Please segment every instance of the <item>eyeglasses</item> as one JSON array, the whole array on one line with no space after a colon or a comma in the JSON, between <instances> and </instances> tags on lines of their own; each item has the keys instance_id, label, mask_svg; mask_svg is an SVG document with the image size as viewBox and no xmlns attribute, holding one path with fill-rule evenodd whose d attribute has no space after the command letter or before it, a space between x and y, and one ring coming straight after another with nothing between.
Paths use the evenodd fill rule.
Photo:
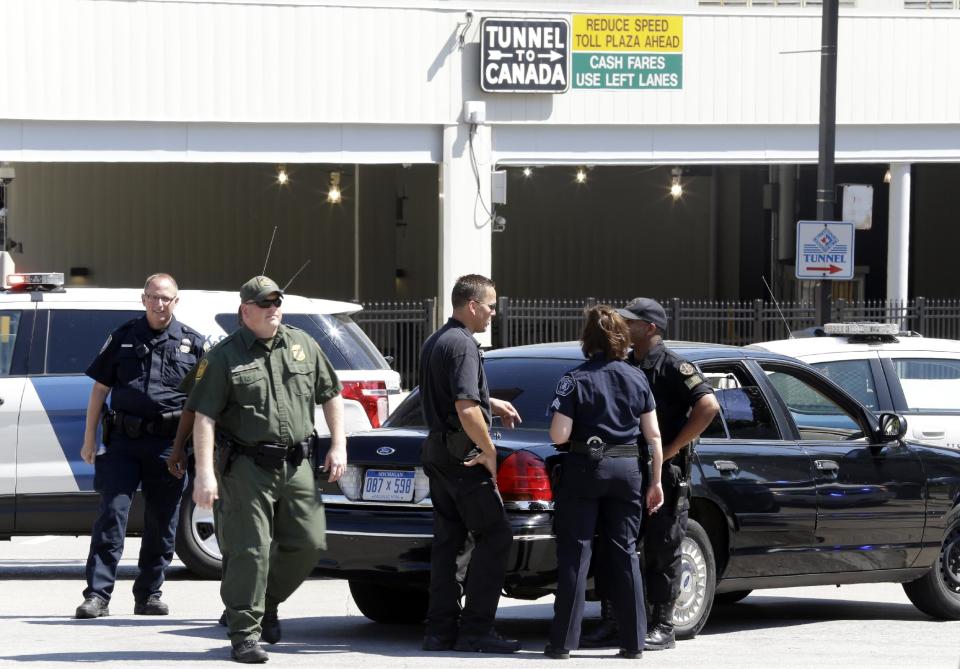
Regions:
<instances>
[{"instance_id":1,"label":"eyeglasses","mask_svg":"<svg viewBox=\"0 0 960 669\"><path fill-rule=\"evenodd\" d=\"M147 302L158 302L163 305L167 305L171 303L177 299L177 296L169 297L160 295L156 295L144 294L144 297Z\"/></svg>"},{"instance_id":2,"label":"eyeglasses","mask_svg":"<svg viewBox=\"0 0 960 669\"><path fill-rule=\"evenodd\" d=\"M247 302L247 304L255 304L259 307L263 309L267 309L273 306L279 308L281 307L283 300L282 295L272 299L252 300Z\"/></svg>"},{"instance_id":3,"label":"eyeglasses","mask_svg":"<svg viewBox=\"0 0 960 669\"><path fill-rule=\"evenodd\" d=\"M490 311L496 311L497 309L497 304L495 303L490 303L492 304L485 303L475 300L471 300L471 302L473 302L477 304L482 304L487 307Z\"/></svg>"}]
</instances>

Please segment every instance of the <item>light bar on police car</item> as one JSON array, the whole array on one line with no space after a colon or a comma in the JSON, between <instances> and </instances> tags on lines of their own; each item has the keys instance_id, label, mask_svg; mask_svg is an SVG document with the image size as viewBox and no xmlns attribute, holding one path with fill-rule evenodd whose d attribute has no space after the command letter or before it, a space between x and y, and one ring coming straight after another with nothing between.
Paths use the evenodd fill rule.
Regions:
<instances>
[{"instance_id":1,"label":"light bar on police car","mask_svg":"<svg viewBox=\"0 0 960 669\"><path fill-rule=\"evenodd\" d=\"M882 335L889 336L896 335L900 332L900 328L897 324L889 323L860 322L862 323L829 323L824 325L824 332L829 335Z\"/></svg>"},{"instance_id":2,"label":"light bar on police car","mask_svg":"<svg viewBox=\"0 0 960 669\"><path fill-rule=\"evenodd\" d=\"M11 289L20 288L24 288L36 286L51 287L60 287L64 285L64 274L61 272L38 272L36 273L18 273L7 275L7 284Z\"/></svg>"}]
</instances>

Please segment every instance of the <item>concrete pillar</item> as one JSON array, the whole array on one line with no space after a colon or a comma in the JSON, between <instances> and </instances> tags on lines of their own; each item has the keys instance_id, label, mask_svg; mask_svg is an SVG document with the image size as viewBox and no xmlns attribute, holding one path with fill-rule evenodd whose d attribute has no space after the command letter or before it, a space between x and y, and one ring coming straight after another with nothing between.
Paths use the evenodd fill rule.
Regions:
<instances>
[{"instance_id":1,"label":"concrete pillar","mask_svg":"<svg viewBox=\"0 0 960 669\"><path fill-rule=\"evenodd\" d=\"M891 179L889 187L889 215L887 277L886 299L908 300L910 209L911 164L907 163L894 163L890 165Z\"/></svg>"},{"instance_id":2,"label":"concrete pillar","mask_svg":"<svg viewBox=\"0 0 960 669\"><path fill-rule=\"evenodd\" d=\"M450 293L457 277L475 272L492 278L492 247L490 214L491 206L491 131L488 126L462 123L443 127L443 160L441 170L441 206L439 252L439 297L444 322L451 312ZM483 346L490 346L490 331L476 336Z\"/></svg>"}]
</instances>

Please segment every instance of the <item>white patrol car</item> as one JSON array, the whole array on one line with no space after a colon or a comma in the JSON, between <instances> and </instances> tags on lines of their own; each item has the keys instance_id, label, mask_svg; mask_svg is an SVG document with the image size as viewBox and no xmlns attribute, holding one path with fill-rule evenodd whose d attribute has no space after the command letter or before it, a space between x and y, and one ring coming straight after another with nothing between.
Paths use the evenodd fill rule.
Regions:
<instances>
[{"instance_id":1,"label":"white patrol car","mask_svg":"<svg viewBox=\"0 0 960 669\"><path fill-rule=\"evenodd\" d=\"M89 534L99 499L93 488L94 469L80 458L87 402L93 381L83 374L114 328L145 313L141 301L142 289L63 288L63 274L12 274L5 277L10 289L0 291L0 538L26 534ZM331 362L343 385L345 423L348 433L379 426L400 398L400 377L349 316L362 308L356 304L286 295L283 306L283 321L313 335ZM214 344L238 327L238 292L181 290L175 317ZM218 575L220 554L213 531L212 516L193 507L188 488L182 507L176 548L181 559L195 571L208 576ZM136 507L130 517L129 533L136 534L142 529L142 513ZM318 406L317 426L322 435L327 427Z\"/></svg>"},{"instance_id":2,"label":"white patrol car","mask_svg":"<svg viewBox=\"0 0 960 669\"><path fill-rule=\"evenodd\" d=\"M960 342L953 340L926 338L914 333L900 332L896 324L860 323L826 324L821 331L814 330L816 336L760 343L750 346L788 355L810 364L875 412L895 412L907 417L909 438L960 449Z\"/></svg>"}]
</instances>

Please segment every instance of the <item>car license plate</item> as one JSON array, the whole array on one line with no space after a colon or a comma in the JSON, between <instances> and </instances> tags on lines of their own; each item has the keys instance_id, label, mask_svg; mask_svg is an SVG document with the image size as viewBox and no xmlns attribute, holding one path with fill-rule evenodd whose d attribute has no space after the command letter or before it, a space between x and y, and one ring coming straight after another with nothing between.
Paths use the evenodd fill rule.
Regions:
<instances>
[{"instance_id":1,"label":"car license plate","mask_svg":"<svg viewBox=\"0 0 960 669\"><path fill-rule=\"evenodd\" d=\"M412 501L414 493L414 485L415 475L414 471L368 469L365 474L364 485L362 495L362 500L377 501Z\"/></svg>"}]
</instances>

